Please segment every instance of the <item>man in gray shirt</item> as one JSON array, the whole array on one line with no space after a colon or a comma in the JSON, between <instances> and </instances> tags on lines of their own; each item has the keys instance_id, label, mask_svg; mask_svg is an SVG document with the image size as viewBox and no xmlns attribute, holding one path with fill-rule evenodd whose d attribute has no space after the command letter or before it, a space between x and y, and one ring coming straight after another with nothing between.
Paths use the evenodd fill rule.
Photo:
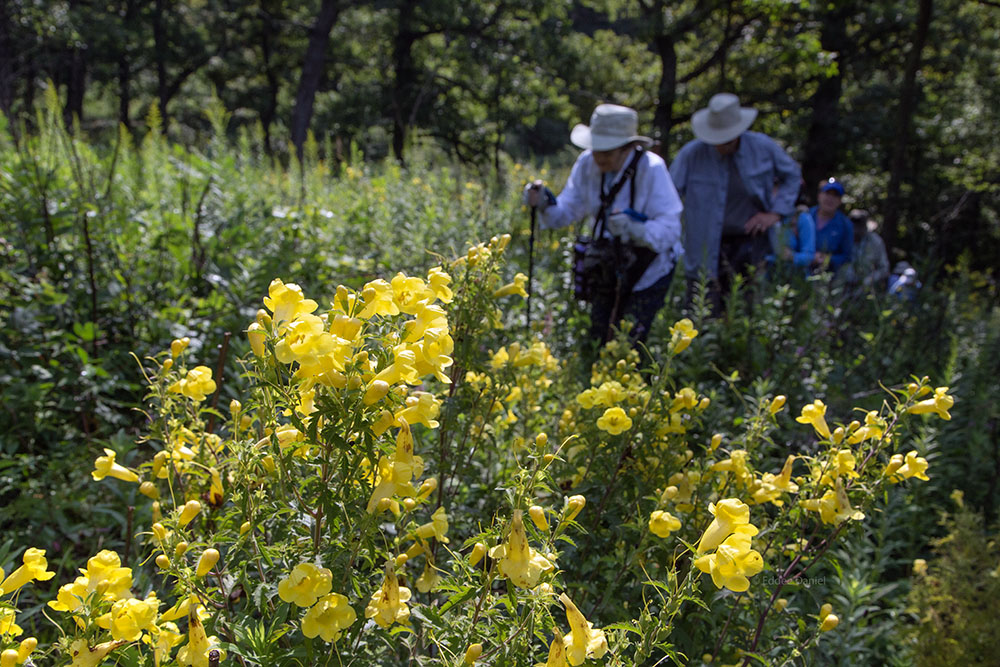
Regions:
<instances>
[{"instance_id":1,"label":"man in gray shirt","mask_svg":"<svg viewBox=\"0 0 1000 667\"><path fill-rule=\"evenodd\" d=\"M728 292L732 276L744 272L752 265L760 266L769 250L767 230L794 211L801 181L801 168L776 142L764 134L748 131L758 112L754 109L741 107L736 95L721 92L712 97L707 108L695 112L691 118L695 138L680 150L669 170L677 190L684 201L683 240L689 304L698 280L707 280L713 312L720 312L722 294Z\"/></svg>"}]
</instances>

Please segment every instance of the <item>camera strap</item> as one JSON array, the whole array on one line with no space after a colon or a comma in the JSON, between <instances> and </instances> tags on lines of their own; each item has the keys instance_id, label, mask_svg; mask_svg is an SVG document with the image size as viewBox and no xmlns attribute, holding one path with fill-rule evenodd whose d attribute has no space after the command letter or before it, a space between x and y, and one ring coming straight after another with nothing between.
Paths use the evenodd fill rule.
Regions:
<instances>
[{"instance_id":1,"label":"camera strap","mask_svg":"<svg viewBox=\"0 0 1000 667\"><path fill-rule=\"evenodd\" d=\"M595 217L592 233L592 238L598 238L602 235L608 209L612 204L627 180L630 184L630 207L634 207L635 189L634 177L640 159L644 151L643 146L637 145L632 157L619 180L605 193L604 188L606 175L601 173L601 186L600 207Z\"/></svg>"}]
</instances>

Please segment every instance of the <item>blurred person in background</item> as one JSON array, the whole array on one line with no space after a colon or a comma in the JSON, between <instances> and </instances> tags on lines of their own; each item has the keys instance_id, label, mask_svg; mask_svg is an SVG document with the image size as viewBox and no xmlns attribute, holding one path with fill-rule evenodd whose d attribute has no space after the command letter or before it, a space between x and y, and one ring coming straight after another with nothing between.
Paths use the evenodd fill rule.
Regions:
<instances>
[{"instance_id":1,"label":"blurred person in background","mask_svg":"<svg viewBox=\"0 0 1000 667\"><path fill-rule=\"evenodd\" d=\"M808 214L812 217L816 231L816 250L812 264L813 273L828 271L837 274L844 265L851 261L854 235L853 226L841 209L841 205L845 192L843 184L834 177L819 182L817 198L818 204L809 209Z\"/></svg>"},{"instance_id":2,"label":"blurred person in background","mask_svg":"<svg viewBox=\"0 0 1000 667\"><path fill-rule=\"evenodd\" d=\"M854 209L847 215L853 226L852 262L845 267L849 269L847 279L849 283L861 287L865 291L873 291L880 292L887 287L890 268L884 241L875 230L877 226L871 218L869 212L863 209Z\"/></svg>"}]
</instances>

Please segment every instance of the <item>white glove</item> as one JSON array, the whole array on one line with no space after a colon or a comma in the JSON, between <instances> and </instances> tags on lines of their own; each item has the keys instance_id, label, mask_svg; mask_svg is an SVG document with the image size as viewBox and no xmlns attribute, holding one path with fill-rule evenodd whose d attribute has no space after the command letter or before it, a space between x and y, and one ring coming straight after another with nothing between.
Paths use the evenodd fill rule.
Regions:
<instances>
[{"instance_id":1,"label":"white glove","mask_svg":"<svg viewBox=\"0 0 1000 667\"><path fill-rule=\"evenodd\" d=\"M606 228L613 236L617 236L626 242L630 242L636 245L651 248L651 244L648 239L644 222L637 220L626 214L622 213L609 215L606 220Z\"/></svg>"},{"instance_id":2,"label":"white glove","mask_svg":"<svg viewBox=\"0 0 1000 667\"><path fill-rule=\"evenodd\" d=\"M522 202L527 206L532 207L536 207L542 210L555 203L555 197L547 187L545 187L542 180L536 180L525 185L522 194Z\"/></svg>"}]
</instances>

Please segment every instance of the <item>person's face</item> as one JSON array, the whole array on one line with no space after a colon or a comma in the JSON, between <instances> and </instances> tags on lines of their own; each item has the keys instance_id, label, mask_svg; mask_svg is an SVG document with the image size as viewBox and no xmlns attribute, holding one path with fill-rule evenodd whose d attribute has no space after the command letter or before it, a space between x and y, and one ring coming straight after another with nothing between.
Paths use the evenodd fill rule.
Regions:
<instances>
[{"instance_id":1,"label":"person's face","mask_svg":"<svg viewBox=\"0 0 1000 667\"><path fill-rule=\"evenodd\" d=\"M842 199L835 191L828 190L818 192L818 205L821 212L832 215L840 207Z\"/></svg>"},{"instance_id":2,"label":"person's face","mask_svg":"<svg viewBox=\"0 0 1000 667\"><path fill-rule=\"evenodd\" d=\"M620 170L632 145L626 145L621 147L605 151L592 151L593 158L599 169L603 173L612 173Z\"/></svg>"},{"instance_id":3,"label":"person's face","mask_svg":"<svg viewBox=\"0 0 1000 667\"><path fill-rule=\"evenodd\" d=\"M737 150L739 146L739 136L737 138L725 143L716 145L714 147L721 156L728 156L734 154Z\"/></svg>"}]
</instances>

